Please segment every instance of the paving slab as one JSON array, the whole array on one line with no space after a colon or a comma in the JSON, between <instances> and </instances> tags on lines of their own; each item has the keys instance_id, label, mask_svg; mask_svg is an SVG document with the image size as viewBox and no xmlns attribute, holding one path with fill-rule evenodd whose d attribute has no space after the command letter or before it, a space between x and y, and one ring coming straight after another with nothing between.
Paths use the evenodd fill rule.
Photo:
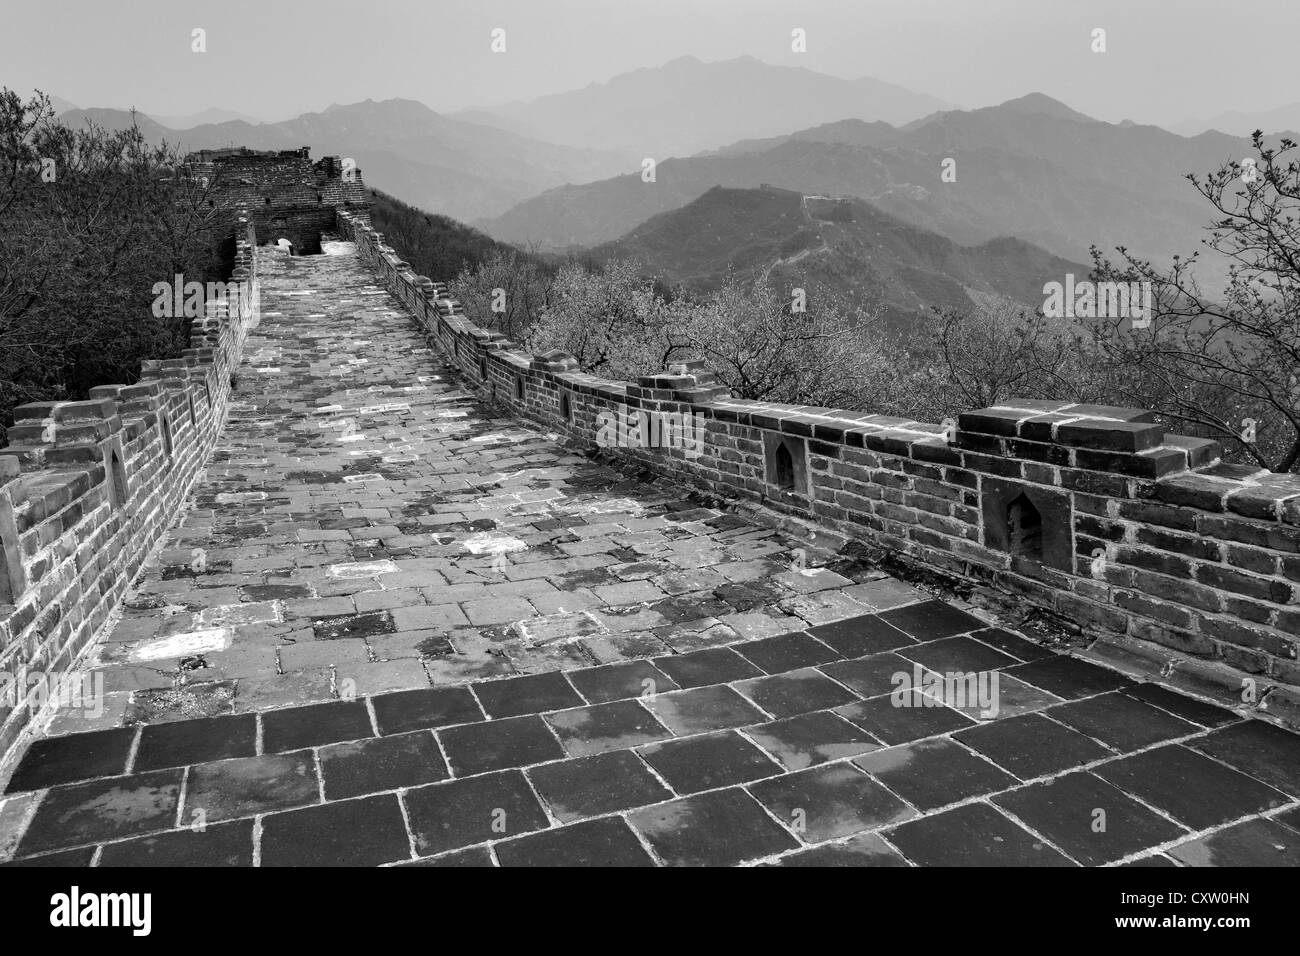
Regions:
<instances>
[{"instance_id":1,"label":"paving slab","mask_svg":"<svg viewBox=\"0 0 1300 956\"><path fill-rule=\"evenodd\" d=\"M647 484L565 447L543 426L510 419L474 393L343 243L339 255L292 257L259 251L264 316L250 335L224 431L179 520L132 584L121 611L94 647L89 670L105 680L102 710L56 713L8 770L0 811L0 866L376 865L380 866L711 865L868 866L953 865L1296 865L1300 817L1300 738L1278 726L1063 653L970 607L807 545L782 523L716 506L664 479ZM912 685L929 675L987 678L989 705ZM348 419L362 439L339 441Z\"/></svg>"}]
</instances>

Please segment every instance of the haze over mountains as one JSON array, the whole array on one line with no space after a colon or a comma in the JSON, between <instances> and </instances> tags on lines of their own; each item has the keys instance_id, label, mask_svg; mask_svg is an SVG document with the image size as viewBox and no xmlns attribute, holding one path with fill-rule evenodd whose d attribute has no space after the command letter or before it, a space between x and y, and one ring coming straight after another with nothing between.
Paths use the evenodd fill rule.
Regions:
<instances>
[{"instance_id":1,"label":"haze over mountains","mask_svg":"<svg viewBox=\"0 0 1300 956\"><path fill-rule=\"evenodd\" d=\"M904 123L949 106L943 101L868 77L850 80L825 75L803 68L769 65L749 56L709 64L687 55L656 68L640 69L582 89L502 106L461 112L456 117L510 129L528 137L576 146L628 150L639 160L688 155L748 137L771 135L817 123L848 118Z\"/></svg>"},{"instance_id":2,"label":"haze over mountains","mask_svg":"<svg viewBox=\"0 0 1300 956\"><path fill-rule=\"evenodd\" d=\"M1193 119L1170 125L1168 129L1179 134L1191 136L1210 129L1234 135L1249 136L1257 129L1270 133L1300 130L1300 101L1269 110L1247 112L1237 111L1224 112L1206 120Z\"/></svg>"},{"instance_id":3,"label":"haze over mountains","mask_svg":"<svg viewBox=\"0 0 1300 956\"><path fill-rule=\"evenodd\" d=\"M689 204L649 219L617 241L596 247L590 253L598 262L615 256L633 259L670 284L681 283L700 292L719 287L731 269L742 279L766 278L782 289L836 290L862 306L884 306L886 322L897 329L932 306L970 308L978 294L1009 299L1032 307L1041 303L1043 283L1070 273L1086 275L1087 267L1057 257L1019 239L1005 238L966 247L928 230L917 228L861 200L830 201L779 188L737 189L714 187Z\"/></svg>"},{"instance_id":4,"label":"haze over mountains","mask_svg":"<svg viewBox=\"0 0 1300 956\"><path fill-rule=\"evenodd\" d=\"M337 154L355 158L367 181L407 202L466 221L495 216L555 185L596 181L637 169L646 156L661 158L724 146L740 138L786 132L808 122L852 117L912 119L944 106L942 101L869 78L846 80L799 68L773 66L748 57L710 64L686 56L657 68L638 70L580 90L493 109L442 116L417 101L395 99L339 105L277 123L257 123L216 113L220 121L191 124L200 115L168 121L136 113L138 124L151 143L164 139L190 149L242 146L282 149L311 145L314 155ZM89 118L113 130L129 124L131 114L124 110L90 109L64 114L65 121L75 124Z\"/></svg>"},{"instance_id":5,"label":"haze over mountains","mask_svg":"<svg viewBox=\"0 0 1300 956\"><path fill-rule=\"evenodd\" d=\"M842 120L775 137L747 140L707 153L658 164L654 183L644 182L639 174L551 190L479 225L497 239L555 249L611 242L651 216L685 205L716 185L747 189L765 184L808 192L863 199L906 222L968 245L1010 235L1038 245L1062 258L1086 262L1092 243L1108 251L1120 243L1145 256L1164 258L1197 250L1213 211L1184 177L1189 171L1202 174L1250 151L1247 139L1209 132L1188 139L1157 127L1099 122L1039 93L991 107L967 111L941 111L898 128L883 122ZM954 159L955 181L943 182L944 160Z\"/></svg>"},{"instance_id":6,"label":"haze over mountains","mask_svg":"<svg viewBox=\"0 0 1300 956\"><path fill-rule=\"evenodd\" d=\"M259 124L218 109L165 122L136 113L135 120L150 142L167 140L188 149L247 146L272 150L310 146L314 154L354 158L369 184L420 208L475 224L496 239L546 251L599 247L638 253L672 279L711 282L730 253L718 242L746 242L731 258L748 269L800 252L848 290L852 258L873 243L895 258L863 267L862 284L880 286L886 277L899 283L891 307L914 310L919 288L931 290L934 305L957 301L950 282L1014 297L1012 277L990 275L1007 263L1086 264L1093 243L1109 252L1119 245L1160 261L1198 249L1214 212L1183 176L1204 173L1250 152L1246 131L1300 126L1300 104L1254 115L1230 114L1211 122L1241 130L1184 136L1151 125L1100 122L1038 92L982 109L952 110L935 98L869 78L848 80L744 57L713 63L684 56L656 68L638 70L583 88L530 101L442 115L415 101L398 99L338 105L281 122ZM795 228L769 197L741 196L765 184L794 192L854 199L854 228L815 226L831 252L817 256L800 246L810 224ZM62 119L121 128L133 120L124 110L72 109ZM984 253L945 251L933 260L937 239ZM729 229L696 235L723 214L728 204ZM901 268L907 254L925 251L914 275ZM1222 278L1222 267L1210 265L1200 273L1212 285ZM656 159L654 182L643 181L641 162ZM694 249L700 262L679 261L678 249ZM1011 236L1018 246L987 245ZM672 247L655 243L673 235Z\"/></svg>"},{"instance_id":7,"label":"haze over mountains","mask_svg":"<svg viewBox=\"0 0 1300 956\"><path fill-rule=\"evenodd\" d=\"M367 182L422 208L466 220L503 211L522 200L558 184L598 179L628 168L629 160L609 151L579 149L530 140L508 131L447 118L414 101L396 99L339 105L277 123L253 124L239 119L182 130L171 129L140 113L134 119L148 141L178 144L185 150L245 146L261 149L290 149L310 145L313 156L336 155L354 158ZM60 116L65 123L76 126L88 119L111 130L130 126L132 114L119 110L76 110Z\"/></svg>"},{"instance_id":8,"label":"haze over mountains","mask_svg":"<svg viewBox=\"0 0 1300 956\"><path fill-rule=\"evenodd\" d=\"M156 115L152 117L157 123L174 130L187 130L197 126L236 121L257 125L266 121L250 115L233 110L218 108L209 108L198 113L186 115Z\"/></svg>"}]
</instances>

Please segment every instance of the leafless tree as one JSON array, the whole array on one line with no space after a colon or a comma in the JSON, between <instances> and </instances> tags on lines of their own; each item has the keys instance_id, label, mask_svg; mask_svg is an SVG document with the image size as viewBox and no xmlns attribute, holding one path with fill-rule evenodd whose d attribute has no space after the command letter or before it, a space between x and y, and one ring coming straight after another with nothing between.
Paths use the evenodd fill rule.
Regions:
<instances>
[{"instance_id":1,"label":"leafless tree","mask_svg":"<svg viewBox=\"0 0 1300 956\"><path fill-rule=\"evenodd\" d=\"M1117 369L1117 387L1131 402L1151 407L1199 432L1218 439L1261 466L1282 472L1300 469L1300 171L1295 142L1284 138L1271 147L1258 130L1252 135L1255 157L1227 163L1207 175L1186 177L1218 213L1203 244L1229 262L1228 286L1216 300L1204 295L1197 283L1196 268L1202 249L1162 269L1119 248L1118 264L1093 249L1094 275L1102 281L1150 281L1153 304L1150 326L1141 329L1119 319L1098 328L1097 345Z\"/></svg>"},{"instance_id":2,"label":"leafless tree","mask_svg":"<svg viewBox=\"0 0 1300 956\"><path fill-rule=\"evenodd\" d=\"M466 265L449 284L450 294L461 302L467 316L481 328L500 332L512 341L522 341L533 323L549 306L551 277L540 264L535 249L522 253L512 249L507 251L498 249L489 253L483 261L474 266Z\"/></svg>"}]
</instances>

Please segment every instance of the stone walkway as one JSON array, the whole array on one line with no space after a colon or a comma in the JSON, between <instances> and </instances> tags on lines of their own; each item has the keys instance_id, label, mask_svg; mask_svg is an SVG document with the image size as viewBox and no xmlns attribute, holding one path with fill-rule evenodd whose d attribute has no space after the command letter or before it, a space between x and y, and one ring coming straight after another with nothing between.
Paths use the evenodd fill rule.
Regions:
<instances>
[{"instance_id":1,"label":"stone walkway","mask_svg":"<svg viewBox=\"0 0 1300 956\"><path fill-rule=\"evenodd\" d=\"M18 865L343 864L520 865L562 864L1015 865L1300 865L1300 740L1283 730L1051 651L857 563L809 553L777 531L689 500L680 489L636 482L562 446L535 426L500 418L465 391L343 243L326 256L292 259L262 251L263 321L250 340L225 436L182 522L147 568L114 630L96 651L92 680L103 680L102 713L60 712L12 773L0 811L0 857ZM933 675L974 674L991 700L957 699Z\"/></svg>"}]
</instances>

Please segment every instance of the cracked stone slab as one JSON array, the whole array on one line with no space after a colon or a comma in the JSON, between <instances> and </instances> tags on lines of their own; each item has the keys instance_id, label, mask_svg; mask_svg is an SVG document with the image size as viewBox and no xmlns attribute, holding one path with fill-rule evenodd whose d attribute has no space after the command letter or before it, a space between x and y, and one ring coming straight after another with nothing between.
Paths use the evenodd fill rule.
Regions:
<instances>
[{"instance_id":1,"label":"cracked stone slab","mask_svg":"<svg viewBox=\"0 0 1300 956\"><path fill-rule=\"evenodd\" d=\"M515 623L513 627L522 639L534 647L550 644L567 642L603 633L606 629L595 617L584 611L577 611L533 618Z\"/></svg>"},{"instance_id":2,"label":"cracked stone slab","mask_svg":"<svg viewBox=\"0 0 1300 956\"><path fill-rule=\"evenodd\" d=\"M175 634L138 644L127 654L127 659L134 663L142 663L175 659L225 650L231 646L233 634L229 628L218 627Z\"/></svg>"},{"instance_id":3,"label":"cracked stone slab","mask_svg":"<svg viewBox=\"0 0 1300 956\"><path fill-rule=\"evenodd\" d=\"M232 713L235 694L234 682L215 682L161 689L142 690L134 693L125 713L125 724L152 723L208 717Z\"/></svg>"},{"instance_id":4,"label":"cracked stone slab","mask_svg":"<svg viewBox=\"0 0 1300 956\"><path fill-rule=\"evenodd\" d=\"M240 625L283 621L281 608L277 601L228 605L207 608L200 613L196 623L210 627L228 627Z\"/></svg>"}]
</instances>

